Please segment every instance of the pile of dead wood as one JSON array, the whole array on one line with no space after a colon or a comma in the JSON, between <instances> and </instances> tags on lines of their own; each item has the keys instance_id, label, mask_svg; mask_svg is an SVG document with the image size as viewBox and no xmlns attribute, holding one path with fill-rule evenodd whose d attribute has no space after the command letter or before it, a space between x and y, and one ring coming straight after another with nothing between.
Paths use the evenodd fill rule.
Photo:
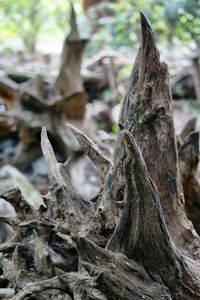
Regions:
<instances>
[{"instance_id":1,"label":"pile of dead wood","mask_svg":"<svg viewBox=\"0 0 200 300\"><path fill-rule=\"evenodd\" d=\"M178 153L173 121L172 103L167 65L160 60L152 30L145 16L141 14L142 39L131 77L130 86L122 106L119 122L118 142L111 162L98 147L80 131L71 126L67 127L78 140L80 148L93 162L103 183L103 189L100 195L92 201L83 200L72 185L69 174L72 159L63 164L58 164L45 128L42 129L41 146L49 171L50 192L44 197L39 209L34 209L21 194L19 189L12 190L0 196L11 204L16 210L1 216L1 220L13 227L14 233L12 239L0 245L0 268L1 272L0 283L0 298L18 300L27 299L94 299L98 300L113 299L125 300L138 299L200 299L200 268L199 253L200 245L199 230L196 221L199 217L199 183L195 176L199 159L199 133L193 132L195 121L190 122L178 140ZM190 208L195 204L196 213L193 225L188 219L185 208L187 208L192 222L194 214Z\"/></svg>"}]
</instances>

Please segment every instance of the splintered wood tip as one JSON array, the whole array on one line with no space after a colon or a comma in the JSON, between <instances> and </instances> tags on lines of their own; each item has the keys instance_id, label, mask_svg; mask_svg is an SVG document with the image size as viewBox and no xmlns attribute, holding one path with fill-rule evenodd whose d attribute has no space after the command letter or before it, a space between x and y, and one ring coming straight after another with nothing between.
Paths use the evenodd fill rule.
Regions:
<instances>
[{"instance_id":1,"label":"splintered wood tip","mask_svg":"<svg viewBox=\"0 0 200 300\"><path fill-rule=\"evenodd\" d=\"M143 13L144 12L140 12L140 18L142 34L142 48L145 49L146 44L151 41L154 40L154 34L152 30L152 28L150 24L150 23L147 18Z\"/></svg>"},{"instance_id":2,"label":"splintered wood tip","mask_svg":"<svg viewBox=\"0 0 200 300\"><path fill-rule=\"evenodd\" d=\"M70 3L71 9L71 13L70 18L71 16L71 23L74 22L72 21L76 19L76 15L74 7L72 2Z\"/></svg>"},{"instance_id":3,"label":"splintered wood tip","mask_svg":"<svg viewBox=\"0 0 200 300\"><path fill-rule=\"evenodd\" d=\"M45 127L43 126L41 130L41 139L48 137L47 136L47 131Z\"/></svg>"},{"instance_id":4,"label":"splintered wood tip","mask_svg":"<svg viewBox=\"0 0 200 300\"><path fill-rule=\"evenodd\" d=\"M80 130L79 130L74 126L71 124L67 123L66 126L66 127L71 130L69 131L73 131L71 132L75 134L80 134Z\"/></svg>"},{"instance_id":5,"label":"splintered wood tip","mask_svg":"<svg viewBox=\"0 0 200 300\"><path fill-rule=\"evenodd\" d=\"M70 34L68 38L74 39L78 39L80 38L77 24L76 13L73 5L71 1L71 11L70 20L71 30Z\"/></svg>"},{"instance_id":6,"label":"splintered wood tip","mask_svg":"<svg viewBox=\"0 0 200 300\"><path fill-rule=\"evenodd\" d=\"M146 16L145 16L143 12L140 12L140 18L142 30L143 29L147 31L148 30L152 32L152 28L150 23Z\"/></svg>"}]
</instances>

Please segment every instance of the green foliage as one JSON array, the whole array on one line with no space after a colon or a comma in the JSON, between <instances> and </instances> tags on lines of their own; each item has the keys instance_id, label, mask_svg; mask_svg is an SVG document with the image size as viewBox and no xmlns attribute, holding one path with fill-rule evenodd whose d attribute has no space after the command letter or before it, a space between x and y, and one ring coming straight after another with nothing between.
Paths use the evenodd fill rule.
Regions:
<instances>
[{"instance_id":1,"label":"green foliage","mask_svg":"<svg viewBox=\"0 0 200 300\"><path fill-rule=\"evenodd\" d=\"M195 42L196 46L199 47L200 45L200 17L199 19L200 13L200 1L196 0L187 0L183 1L183 0L179 2L181 2L182 6L179 6L180 15L179 22L177 22L176 27L177 36L182 40L186 41L187 42L191 40Z\"/></svg>"},{"instance_id":2,"label":"green foliage","mask_svg":"<svg viewBox=\"0 0 200 300\"><path fill-rule=\"evenodd\" d=\"M157 36L162 43L171 45L178 41L186 44L190 46L194 45L199 48L200 42L200 0L120 0L115 3L109 1L105 1L93 7L90 11L89 19L94 32L92 40L94 41L89 47L90 52L95 52L101 49L105 46L109 46L115 49L121 48L125 50L131 47L137 46L140 37L139 30L139 11L143 11L152 23ZM0 41L2 42L14 37L20 37L23 41L25 47L30 51L34 51L40 34L42 33L54 39L58 33L66 35L69 30L69 21L70 1L64 0L16 0L0 0L0 26L1 34ZM83 35L87 35L90 27L86 24L82 9L82 0L77 0L74 4L78 17L78 22ZM101 13L105 11L109 14Z\"/></svg>"},{"instance_id":3,"label":"green foliage","mask_svg":"<svg viewBox=\"0 0 200 300\"><path fill-rule=\"evenodd\" d=\"M122 66L120 70L119 69L118 78L119 80L123 80L124 78L128 78L130 75L133 67L131 63L130 64Z\"/></svg>"},{"instance_id":4,"label":"green foliage","mask_svg":"<svg viewBox=\"0 0 200 300\"><path fill-rule=\"evenodd\" d=\"M3 34L1 36L1 42L13 37L17 37L21 38L26 49L30 52L35 52L35 48L38 40L39 34L43 31L45 31L45 34L50 35L53 39L52 33L56 33L56 30L61 30L65 32L69 31L69 24L70 2L65 0L30 0L32 1L24 0L0 0L0 29ZM80 9L80 1L77 1L76 6Z\"/></svg>"},{"instance_id":5,"label":"green foliage","mask_svg":"<svg viewBox=\"0 0 200 300\"><path fill-rule=\"evenodd\" d=\"M47 16L47 13L45 9L44 4L41 0L30 0L32 1L22 0L15 1L11 0L2 1L0 14L2 22L1 21L1 26L4 32L5 33L10 36L17 35L21 37L23 41L25 46L29 51L34 52L38 34L40 30L42 24L45 20Z\"/></svg>"},{"instance_id":6,"label":"green foliage","mask_svg":"<svg viewBox=\"0 0 200 300\"><path fill-rule=\"evenodd\" d=\"M94 36L96 48L99 44L102 48L102 42L115 48L133 46L138 43L139 37L139 11L143 11L153 25L154 30L160 41L167 45L171 45L176 41L190 45L194 43L198 48L200 43L200 0L151 0L147 1L143 0L128 0L124 1L120 1L114 4L103 4L108 7L113 13L112 15L107 17L101 21L101 28ZM95 13L93 19L97 20Z\"/></svg>"},{"instance_id":7,"label":"green foliage","mask_svg":"<svg viewBox=\"0 0 200 300\"><path fill-rule=\"evenodd\" d=\"M112 128L112 133L115 135L113 136L117 136L118 132L118 126L117 125L113 125Z\"/></svg>"}]
</instances>

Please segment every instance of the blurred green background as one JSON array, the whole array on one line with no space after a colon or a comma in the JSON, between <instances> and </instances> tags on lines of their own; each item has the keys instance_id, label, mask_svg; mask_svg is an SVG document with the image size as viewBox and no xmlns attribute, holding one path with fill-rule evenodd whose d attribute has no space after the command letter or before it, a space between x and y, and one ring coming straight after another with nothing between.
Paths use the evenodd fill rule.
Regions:
<instances>
[{"instance_id":1,"label":"blurred green background","mask_svg":"<svg viewBox=\"0 0 200 300\"><path fill-rule=\"evenodd\" d=\"M88 36L92 34L92 42L88 47L88 53L94 53L104 46L116 49L136 47L138 43L139 21L139 10L143 11L150 20L159 40L159 44L169 48L174 47L187 47L193 50L200 47L200 1L196 0L120 0L116 1L82 0L77 0L73 3L78 14L78 20L82 35ZM63 37L69 30L69 17L70 1L66 0L0 0L0 35L1 51L9 51L26 49L26 51L33 52L37 51L57 53L60 51L61 44Z\"/></svg>"}]
</instances>

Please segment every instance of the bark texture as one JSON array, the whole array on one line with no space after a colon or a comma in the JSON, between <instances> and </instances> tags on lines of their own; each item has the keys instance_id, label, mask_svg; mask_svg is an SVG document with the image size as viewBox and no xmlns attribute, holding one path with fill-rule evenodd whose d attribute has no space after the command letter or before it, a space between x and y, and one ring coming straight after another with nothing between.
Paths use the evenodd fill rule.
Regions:
<instances>
[{"instance_id":1,"label":"bark texture","mask_svg":"<svg viewBox=\"0 0 200 300\"><path fill-rule=\"evenodd\" d=\"M200 187L198 167L199 161L199 132L191 132L187 137L182 144L179 149L179 166L182 179L183 186L185 198L185 203L187 215L192 222L199 235L200 231L199 221L200 213Z\"/></svg>"}]
</instances>

